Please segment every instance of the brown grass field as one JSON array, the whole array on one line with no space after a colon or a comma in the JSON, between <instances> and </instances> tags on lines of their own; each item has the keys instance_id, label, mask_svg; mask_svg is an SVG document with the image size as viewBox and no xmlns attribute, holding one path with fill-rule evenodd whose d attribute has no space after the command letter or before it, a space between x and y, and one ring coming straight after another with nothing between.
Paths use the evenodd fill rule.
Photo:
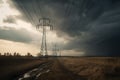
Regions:
<instances>
[{"instance_id":1,"label":"brown grass field","mask_svg":"<svg viewBox=\"0 0 120 80\"><path fill-rule=\"evenodd\" d=\"M37 59L32 57L16 57L8 56L10 57L6 56L1 56L0 59L0 80L14 80L12 79L26 72L27 71L28 71L34 68L39 66L42 62L45 62L41 59Z\"/></svg>"},{"instance_id":2,"label":"brown grass field","mask_svg":"<svg viewBox=\"0 0 120 80\"><path fill-rule=\"evenodd\" d=\"M63 63L66 68L74 73L84 77L88 79L86 80L120 80L120 57L68 57L70 58L65 57L63 58L62 59L61 57L60 62Z\"/></svg>"},{"instance_id":3,"label":"brown grass field","mask_svg":"<svg viewBox=\"0 0 120 80\"><path fill-rule=\"evenodd\" d=\"M0 80L12 80L30 70L37 67L42 63L48 61L52 61L52 63L53 64L49 65L50 72L48 73L46 73L40 76L37 80L80 80L78 79L83 80L120 80L120 58L118 57L57 57L59 58L50 57L50 59L43 58L37 59L39 58L29 57L0 57ZM28 80L30 79L25 79Z\"/></svg>"}]
</instances>

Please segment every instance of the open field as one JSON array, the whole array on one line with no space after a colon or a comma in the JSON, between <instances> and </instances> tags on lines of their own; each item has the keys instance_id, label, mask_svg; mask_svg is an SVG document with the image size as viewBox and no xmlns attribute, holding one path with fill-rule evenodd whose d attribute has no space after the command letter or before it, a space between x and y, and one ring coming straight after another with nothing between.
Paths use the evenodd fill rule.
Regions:
<instances>
[{"instance_id":1,"label":"open field","mask_svg":"<svg viewBox=\"0 0 120 80\"><path fill-rule=\"evenodd\" d=\"M38 66L42 63L45 62L41 59L37 59L33 57L16 57L8 56L10 57L6 56L2 56L1 58L0 56L0 80L2 79L7 80L12 80L13 78L14 76L14 78L26 72L27 71L32 69Z\"/></svg>"},{"instance_id":2,"label":"open field","mask_svg":"<svg viewBox=\"0 0 120 80\"><path fill-rule=\"evenodd\" d=\"M18 76L20 78L20 75L23 75L27 72L28 72L36 68L38 68L38 70L31 72L32 74L31 76L27 78L23 78L22 80L120 80L120 58L118 57L58 57L40 58L40 59L32 57L0 57L0 78L1 78L0 80L14 80L12 79L18 80ZM41 74L37 79L34 78L38 75ZM42 65L41 65L42 63L46 63ZM17 79L15 79L16 77ZM33 75L35 76L32 76ZM22 77L24 76L21 76Z\"/></svg>"},{"instance_id":3,"label":"open field","mask_svg":"<svg viewBox=\"0 0 120 80\"><path fill-rule=\"evenodd\" d=\"M63 57L65 58L61 58L59 59L62 64L63 62L63 64L66 68L74 73L87 78L89 80L120 80L120 58L118 57Z\"/></svg>"}]
</instances>

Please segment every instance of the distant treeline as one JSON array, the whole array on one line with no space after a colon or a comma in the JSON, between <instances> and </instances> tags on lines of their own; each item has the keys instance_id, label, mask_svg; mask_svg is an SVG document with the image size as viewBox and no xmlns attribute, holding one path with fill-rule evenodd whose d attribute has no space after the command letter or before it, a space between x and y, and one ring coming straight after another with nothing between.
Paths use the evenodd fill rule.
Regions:
<instances>
[{"instance_id":1,"label":"distant treeline","mask_svg":"<svg viewBox=\"0 0 120 80\"><path fill-rule=\"evenodd\" d=\"M23 55L19 55L21 54L20 53L14 52L13 54L8 52L7 52L3 54L1 53L0 52L0 56L16 56L14 57L18 56L23 56ZM24 55L24 56L32 57L34 56L32 54L28 52L26 55Z\"/></svg>"}]
</instances>

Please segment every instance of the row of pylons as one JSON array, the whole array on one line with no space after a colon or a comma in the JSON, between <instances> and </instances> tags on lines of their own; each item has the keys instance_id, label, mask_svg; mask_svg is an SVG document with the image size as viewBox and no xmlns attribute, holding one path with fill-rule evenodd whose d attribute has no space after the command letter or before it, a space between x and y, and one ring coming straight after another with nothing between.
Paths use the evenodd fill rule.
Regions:
<instances>
[{"instance_id":1,"label":"row of pylons","mask_svg":"<svg viewBox=\"0 0 120 80\"><path fill-rule=\"evenodd\" d=\"M48 56L47 44L46 40L47 42L46 36L46 32L47 32L46 28L49 27L51 31L52 29L53 31L53 27L49 18L40 18L39 21L39 23L36 27L37 30L40 31L42 27L42 40L41 44L40 53L37 55L42 56ZM53 53L52 55L55 56L61 56L61 52L60 49L57 49L56 43L53 47L53 51L52 49Z\"/></svg>"}]
</instances>

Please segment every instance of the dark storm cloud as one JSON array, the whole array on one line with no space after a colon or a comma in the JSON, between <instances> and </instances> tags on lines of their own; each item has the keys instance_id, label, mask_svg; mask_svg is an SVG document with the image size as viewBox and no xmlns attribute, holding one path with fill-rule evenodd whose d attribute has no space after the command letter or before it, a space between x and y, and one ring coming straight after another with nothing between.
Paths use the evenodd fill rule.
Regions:
<instances>
[{"instance_id":1,"label":"dark storm cloud","mask_svg":"<svg viewBox=\"0 0 120 80\"><path fill-rule=\"evenodd\" d=\"M9 28L9 30L1 29L0 30L0 39L8 40L18 42L22 42L29 43L31 40L32 42L31 37L27 32L27 31L23 29L17 30L16 30L13 28Z\"/></svg>"},{"instance_id":2,"label":"dark storm cloud","mask_svg":"<svg viewBox=\"0 0 120 80\"><path fill-rule=\"evenodd\" d=\"M66 48L64 49L73 49L78 51L82 51L86 52L86 55L91 56L115 56L120 55L119 52L120 52L119 48L120 48L120 24L120 1L118 0L13 0L17 6L21 11L23 14L25 19L35 25L38 23L38 19L41 17L47 17L51 18L54 23L55 28L57 31L57 33L59 36L66 37L63 35L67 34L68 36L74 38L68 42L70 43L64 47Z\"/></svg>"},{"instance_id":3,"label":"dark storm cloud","mask_svg":"<svg viewBox=\"0 0 120 80\"><path fill-rule=\"evenodd\" d=\"M119 47L120 49L120 41L119 43L120 39L120 13L119 9L115 8L117 9L115 9L105 12L99 16L99 18L87 25L90 27L90 28L82 33L81 31L81 36L79 36L72 41L71 40L68 46L67 44L67 48L70 49L72 49L73 45L75 49L81 51L79 50L87 52L86 53L86 55L91 56L113 56L120 55L119 52L120 52Z\"/></svg>"},{"instance_id":4,"label":"dark storm cloud","mask_svg":"<svg viewBox=\"0 0 120 80\"><path fill-rule=\"evenodd\" d=\"M120 55L119 52L120 52L119 47L120 49L120 25L119 21L120 23L120 13L119 9L113 9L115 10L111 10L107 12L106 12L97 20L92 24L92 28L89 30L88 34L91 36L89 40L89 37L87 42L89 42L89 44L86 44L89 50L86 51L90 51L93 55L95 53L102 55L112 55L110 56L116 55ZM93 52L94 50L94 53Z\"/></svg>"}]
</instances>

